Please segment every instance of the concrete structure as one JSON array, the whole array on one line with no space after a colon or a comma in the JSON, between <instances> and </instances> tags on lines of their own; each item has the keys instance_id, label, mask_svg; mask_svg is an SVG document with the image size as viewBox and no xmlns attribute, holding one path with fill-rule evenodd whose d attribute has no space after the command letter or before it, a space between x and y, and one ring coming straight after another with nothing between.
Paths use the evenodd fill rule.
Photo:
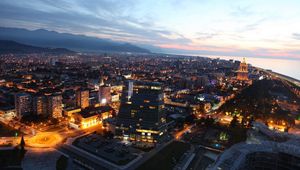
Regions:
<instances>
[{"instance_id":1,"label":"concrete structure","mask_svg":"<svg viewBox=\"0 0 300 170\"><path fill-rule=\"evenodd\" d=\"M31 96L27 93L20 93L15 95L15 102L16 114L18 118L22 118L24 116L28 115L32 112L32 108L31 103L32 105L32 100Z\"/></svg>"},{"instance_id":2,"label":"concrete structure","mask_svg":"<svg viewBox=\"0 0 300 170\"><path fill-rule=\"evenodd\" d=\"M120 138L125 140L155 143L159 141L161 137L165 134L166 126L166 122L165 118L164 109L163 94L161 84L157 83L144 82L134 81L128 81L125 85L122 93L120 110L117 118L116 129L116 136Z\"/></svg>"},{"instance_id":3,"label":"concrete structure","mask_svg":"<svg viewBox=\"0 0 300 170\"><path fill-rule=\"evenodd\" d=\"M99 102L102 106L103 105L111 103L112 99L111 92L111 88L110 86L102 85L104 86L100 86L99 89Z\"/></svg>"},{"instance_id":4,"label":"concrete structure","mask_svg":"<svg viewBox=\"0 0 300 170\"><path fill-rule=\"evenodd\" d=\"M47 109L47 99L45 95L39 94L41 95L37 95L33 96L33 100L32 109L34 114L39 115L48 116Z\"/></svg>"},{"instance_id":5,"label":"concrete structure","mask_svg":"<svg viewBox=\"0 0 300 170\"><path fill-rule=\"evenodd\" d=\"M231 170L242 169L246 170L263 169L281 170L282 169L300 169L300 137L286 133L281 133L271 130L265 125L254 121L253 126L253 132L248 134L248 138L247 143L241 143L234 145L219 156L215 163L211 165L208 169L214 170L216 169ZM257 134L258 136L254 135Z\"/></svg>"},{"instance_id":6,"label":"concrete structure","mask_svg":"<svg viewBox=\"0 0 300 170\"><path fill-rule=\"evenodd\" d=\"M282 143L265 141L260 144L249 144L243 143L237 144L233 146L229 149L225 151L209 169L213 170L217 169L230 170L242 169L246 170L263 169L271 169L275 170L286 169L300 169L300 164L299 166L300 158L300 150L299 141L291 141Z\"/></svg>"},{"instance_id":7,"label":"concrete structure","mask_svg":"<svg viewBox=\"0 0 300 170\"><path fill-rule=\"evenodd\" d=\"M53 94L49 96L47 96L48 101L47 105L48 103L47 111L50 116L54 118L57 118L62 117L62 96L59 94Z\"/></svg>"},{"instance_id":8,"label":"concrete structure","mask_svg":"<svg viewBox=\"0 0 300 170\"><path fill-rule=\"evenodd\" d=\"M237 72L237 80L243 81L247 81L248 79L248 66L245 60L245 57L241 63L240 62L239 70Z\"/></svg>"},{"instance_id":9,"label":"concrete structure","mask_svg":"<svg viewBox=\"0 0 300 170\"><path fill-rule=\"evenodd\" d=\"M76 102L77 106L84 109L84 108L89 107L89 90L78 90L76 93Z\"/></svg>"},{"instance_id":10,"label":"concrete structure","mask_svg":"<svg viewBox=\"0 0 300 170\"><path fill-rule=\"evenodd\" d=\"M12 118L16 116L16 112L15 107L11 106L6 106L8 107L0 107L0 115L5 118Z\"/></svg>"},{"instance_id":11,"label":"concrete structure","mask_svg":"<svg viewBox=\"0 0 300 170\"><path fill-rule=\"evenodd\" d=\"M113 112L112 108L108 106L102 106L104 107L99 107L89 108L84 110L78 111L80 112L75 112L70 115L70 126L75 128L82 129L88 128L102 123L102 120L104 120L112 116L112 112Z\"/></svg>"}]
</instances>

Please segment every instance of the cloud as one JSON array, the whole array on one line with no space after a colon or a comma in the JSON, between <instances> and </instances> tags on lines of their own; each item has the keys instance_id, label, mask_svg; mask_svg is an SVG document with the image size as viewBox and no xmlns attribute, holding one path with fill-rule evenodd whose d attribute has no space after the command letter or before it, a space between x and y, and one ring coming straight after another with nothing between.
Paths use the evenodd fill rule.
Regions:
<instances>
[{"instance_id":1,"label":"cloud","mask_svg":"<svg viewBox=\"0 0 300 170\"><path fill-rule=\"evenodd\" d=\"M251 31L257 29L263 22L267 21L267 18L261 18L257 20L256 20L253 22L244 26L241 30L244 31Z\"/></svg>"},{"instance_id":2,"label":"cloud","mask_svg":"<svg viewBox=\"0 0 300 170\"><path fill-rule=\"evenodd\" d=\"M212 53L228 55L252 55L271 56L280 55L292 57L300 54L296 51L300 38L300 34L290 30L290 27L283 27L289 23L281 22L277 16L275 21L273 16L269 16L267 12L261 12L261 6L249 5L248 2L228 2L224 0L222 3L215 4L207 0L182 2L178 0L172 1L166 1L126 0L119 1L115 0L76 0L72 1L64 0L28 0L24 1L10 0L1 0L0 3L1 8L0 13L0 26L9 27L17 27L31 29L44 29L67 33L80 34L119 41L126 41L137 44L150 45L152 46L184 52L203 53ZM297 22L293 22L295 31L300 26ZM289 36L280 37L281 33L285 33ZM279 51L275 49L287 49ZM265 5L269 7L267 2Z\"/></svg>"},{"instance_id":3,"label":"cloud","mask_svg":"<svg viewBox=\"0 0 300 170\"><path fill-rule=\"evenodd\" d=\"M299 40L300 40L300 33L293 33L292 36L294 39Z\"/></svg>"},{"instance_id":4,"label":"cloud","mask_svg":"<svg viewBox=\"0 0 300 170\"><path fill-rule=\"evenodd\" d=\"M211 39L219 35L218 33L209 33L200 32L196 33L197 38L196 36L197 41L198 40L202 40Z\"/></svg>"},{"instance_id":5,"label":"cloud","mask_svg":"<svg viewBox=\"0 0 300 170\"><path fill-rule=\"evenodd\" d=\"M235 17L247 17L252 15L255 13L251 10L251 6L240 6L242 5L239 6L235 8L234 8L230 14Z\"/></svg>"},{"instance_id":6,"label":"cloud","mask_svg":"<svg viewBox=\"0 0 300 170\"><path fill-rule=\"evenodd\" d=\"M36 7L31 5L32 3L22 5L18 5L2 2L2 6L6 6L0 11L1 19L0 17L1 26L14 26L16 25L11 23L18 23L22 22L22 26L27 24L27 28L32 29L39 29L42 24L44 28L62 32L67 31L71 33L79 33L97 36L100 38L102 37L114 39L121 41L125 41L129 40L133 42L143 43L151 41L154 43L157 42L165 43L176 42L184 44L192 42L191 40L178 33L163 28L157 27L150 21L142 21L128 15L128 11L135 7L129 1L124 2L122 1L117 3L112 1L77 1L77 3L64 1L49 1L49 0L38 3Z\"/></svg>"}]
</instances>

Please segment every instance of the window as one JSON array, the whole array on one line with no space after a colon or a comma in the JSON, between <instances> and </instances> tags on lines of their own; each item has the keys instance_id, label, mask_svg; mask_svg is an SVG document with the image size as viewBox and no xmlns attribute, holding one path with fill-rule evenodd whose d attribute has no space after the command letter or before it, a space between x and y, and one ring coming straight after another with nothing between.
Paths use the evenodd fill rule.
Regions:
<instances>
[{"instance_id":1,"label":"window","mask_svg":"<svg viewBox=\"0 0 300 170\"><path fill-rule=\"evenodd\" d=\"M131 117L134 118L135 116L135 112L131 112Z\"/></svg>"},{"instance_id":2,"label":"window","mask_svg":"<svg viewBox=\"0 0 300 170\"><path fill-rule=\"evenodd\" d=\"M156 106L149 106L149 109L156 109Z\"/></svg>"}]
</instances>

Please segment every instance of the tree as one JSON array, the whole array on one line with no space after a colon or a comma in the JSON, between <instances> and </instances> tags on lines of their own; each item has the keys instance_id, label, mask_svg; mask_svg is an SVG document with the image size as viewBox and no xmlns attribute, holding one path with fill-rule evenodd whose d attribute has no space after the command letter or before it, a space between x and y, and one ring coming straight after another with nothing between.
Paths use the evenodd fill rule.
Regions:
<instances>
[{"instance_id":1,"label":"tree","mask_svg":"<svg viewBox=\"0 0 300 170\"><path fill-rule=\"evenodd\" d=\"M19 154L21 161L24 157L26 152L25 147L25 143L24 136L22 135L20 143L20 147L19 152L20 150Z\"/></svg>"},{"instance_id":2,"label":"tree","mask_svg":"<svg viewBox=\"0 0 300 170\"><path fill-rule=\"evenodd\" d=\"M247 126L247 119L244 117L243 116L241 124L243 127Z\"/></svg>"},{"instance_id":3,"label":"tree","mask_svg":"<svg viewBox=\"0 0 300 170\"><path fill-rule=\"evenodd\" d=\"M255 121L253 116L251 116L248 124L248 127L252 127L253 125L251 124Z\"/></svg>"},{"instance_id":4,"label":"tree","mask_svg":"<svg viewBox=\"0 0 300 170\"><path fill-rule=\"evenodd\" d=\"M235 115L230 123L230 127L232 128L236 128L238 125L237 115L236 117Z\"/></svg>"},{"instance_id":5,"label":"tree","mask_svg":"<svg viewBox=\"0 0 300 170\"><path fill-rule=\"evenodd\" d=\"M24 136L22 135L20 143L20 148L21 150L25 150L25 143Z\"/></svg>"}]
</instances>

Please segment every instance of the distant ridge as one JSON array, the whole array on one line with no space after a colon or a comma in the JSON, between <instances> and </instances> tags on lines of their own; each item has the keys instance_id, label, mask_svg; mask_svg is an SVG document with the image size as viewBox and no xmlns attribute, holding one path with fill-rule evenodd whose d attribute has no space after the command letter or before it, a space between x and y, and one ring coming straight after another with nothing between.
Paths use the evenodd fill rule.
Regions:
<instances>
[{"instance_id":1,"label":"distant ridge","mask_svg":"<svg viewBox=\"0 0 300 170\"><path fill-rule=\"evenodd\" d=\"M76 53L76 52L63 48L49 48L39 47L23 44L14 41L8 40L0 40L0 54L25 54L40 53L59 54L72 54Z\"/></svg>"},{"instance_id":2,"label":"distant ridge","mask_svg":"<svg viewBox=\"0 0 300 170\"><path fill-rule=\"evenodd\" d=\"M103 39L81 35L78 35L66 33L59 33L54 31L50 31L43 29L33 30L33 31L25 29L17 28L10 28L0 27L0 39L5 40L10 40L25 44L41 47L61 48L65 48L76 51L81 52L121 52L144 53L150 53L150 51L146 49L133 45L129 43L123 43L114 41L107 39Z\"/></svg>"}]
</instances>

